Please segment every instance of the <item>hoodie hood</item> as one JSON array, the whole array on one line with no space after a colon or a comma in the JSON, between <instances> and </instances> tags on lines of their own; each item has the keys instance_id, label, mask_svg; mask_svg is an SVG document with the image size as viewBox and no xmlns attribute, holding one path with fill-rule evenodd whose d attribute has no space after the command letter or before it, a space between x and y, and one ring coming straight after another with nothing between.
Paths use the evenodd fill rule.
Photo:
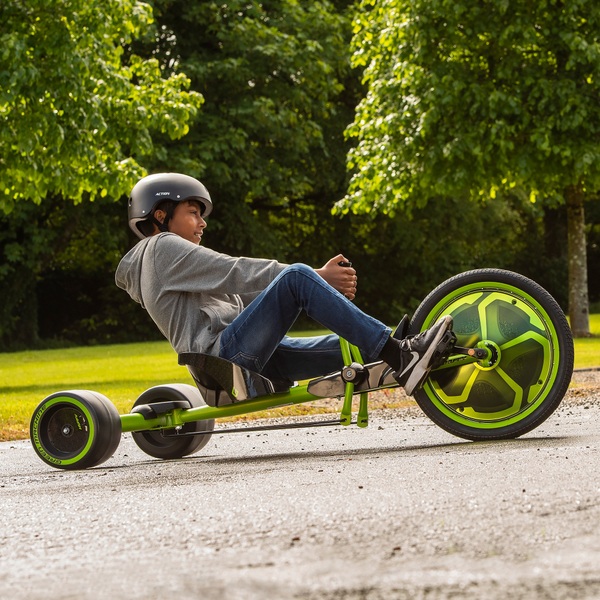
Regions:
<instances>
[{"instance_id":1,"label":"hoodie hood","mask_svg":"<svg viewBox=\"0 0 600 600\"><path fill-rule=\"evenodd\" d=\"M151 237L138 242L121 260L115 273L115 280L118 287L125 290L130 296L144 308L146 308L143 301L141 286L141 272L143 263L142 259L150 244L154 239Z\"/></svg>"}]
</instances>

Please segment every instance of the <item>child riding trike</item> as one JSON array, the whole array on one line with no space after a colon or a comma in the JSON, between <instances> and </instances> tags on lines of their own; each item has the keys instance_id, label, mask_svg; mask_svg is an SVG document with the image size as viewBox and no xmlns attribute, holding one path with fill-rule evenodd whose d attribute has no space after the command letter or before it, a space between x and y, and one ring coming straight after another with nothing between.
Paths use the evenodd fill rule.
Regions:
<instances>
[{"instance_id":1,"label":"child riding trike","mask_svg":"<svg viewBox=\"0 0 600 600\"><path fill-rule=\"evenodd\" d=\"M495 269L477 269L453 276L428 294L411 318L400 325L398 335L415 334L428 328L443 315L453 316L453 335L444 356L433 369L422 387L414 393L416 402L430 419L449 433L472 441L516 438L536 428L558 408L571 379L574 355L572 335L564 314L552 296L532 280L513 272ZM214 425L218 419L327 398L340 398L340 416L334 420L303 422L301 426L368 425L368 392L399 386L387 365L381 361L365 364L358 348L341 339L344 368L289 387L214 355L187 353L179 355L179 364L186 365L196 385L166 384L147 389L136 400L130 413L119 415L113 404L102 394L84 389L55 392L40 402L31 419L30 431L34 450L44 462L59 469L82 469L99 465L113 454L124 432L131 432L135 442L145 453L160 459L177 459L200 451L208 442L212 434L299 426L295 424L220 429ZM353 396L359 396L358 410L353 414Z\"/></svg>"}]
</instances>

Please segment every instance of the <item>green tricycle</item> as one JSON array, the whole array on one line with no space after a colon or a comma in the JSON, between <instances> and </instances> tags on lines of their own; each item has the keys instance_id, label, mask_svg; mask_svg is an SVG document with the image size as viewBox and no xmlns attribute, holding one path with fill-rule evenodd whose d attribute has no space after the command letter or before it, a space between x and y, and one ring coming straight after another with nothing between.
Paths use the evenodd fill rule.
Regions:
<instances>
[{"instance_id":1,"label":"green tricycle","mask_svg":"<svg viewBox=\"0 0 600 600\"><path fill-rule=\"evenodd\" d=\"M214 432L220 434L275 429L343 425L368 426L368 392L399 386L384 362L364 363L358 348L341 339L344 369L288 387L218 357L204 354L179 354L179 363L187 367L196 385L168 384L149 388L137 398L130 413L121 415L103 394L85 389L55 392L39 403L31 418L30 432L33 448L44 463L60 469L84 469L101 464L115 453L123 432L131 432L134 442L147 454L158 459L178 459L203 449ZM514 272L497 269L475 269L447 279L426 296L408 324L407 317L395 335L415 334L433 325L442 315L452 315L454 324L450 349L432 370L423 386L413 395L418 405L433 422L454 436L473 441L516 438L536 428L554 412L564 397L572 376L574 356L573 339L565 315L553 297L534 281ZM339 398L341 407L339 419L215 429L215 420L322 399ZM359 396L358 410L353 414L353 396Z\"/></svg>"}]
</instances>

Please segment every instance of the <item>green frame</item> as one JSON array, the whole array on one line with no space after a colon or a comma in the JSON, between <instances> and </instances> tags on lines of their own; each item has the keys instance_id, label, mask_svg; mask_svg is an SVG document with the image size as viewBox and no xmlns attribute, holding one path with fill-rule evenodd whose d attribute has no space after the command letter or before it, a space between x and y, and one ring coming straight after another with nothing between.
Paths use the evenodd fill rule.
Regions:
<instances>
[{"instance_id":1,"label":"green frame","mask_svg":"<svg viewBox=\"0 0 600 600\"><path fill-rule=\"evenodd\" d=\"M121 415L121 427L123 432L137 432L151 430L176 428L192 422L230 417L293 405L303 404L323 398L308 391L310 381L291 388L289 391L260 397L218 407L206 406L187 409L175 409L151 419L145 418L142 414L134 413ZM354 384L346 381L344 388L344 397L340 420L340 424L346 426L353 424L352 419L352 406L355 393ZM339 339L344 363L348 365L353 362L364 363L359 349L344 339ZM356 424L360 427L366 427L368 423L368 392L360 392L360 402Z\"/></svg>"}]
</instances>

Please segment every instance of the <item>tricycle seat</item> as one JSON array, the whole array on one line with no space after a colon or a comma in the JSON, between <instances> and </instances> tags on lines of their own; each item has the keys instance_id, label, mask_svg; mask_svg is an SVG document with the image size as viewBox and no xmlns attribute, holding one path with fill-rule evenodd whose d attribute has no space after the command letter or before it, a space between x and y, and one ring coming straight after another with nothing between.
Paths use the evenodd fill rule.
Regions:
<instances>
[{"instance_id":1,"label":"tricycle seat","mask_svg":"<svg viewBox=\"0 0 600 600\"><path fill-rule=\"evenodd\" d=\"M222 358L202 353L183 353L178 356L178 363L187 367L198 388L202 394L206 403L211 406L221 406L254 398L267 394L286 392L291 388L289 382L275 381L266 378L258 373L251 371Z\"/></svg>"}]
</instances>

